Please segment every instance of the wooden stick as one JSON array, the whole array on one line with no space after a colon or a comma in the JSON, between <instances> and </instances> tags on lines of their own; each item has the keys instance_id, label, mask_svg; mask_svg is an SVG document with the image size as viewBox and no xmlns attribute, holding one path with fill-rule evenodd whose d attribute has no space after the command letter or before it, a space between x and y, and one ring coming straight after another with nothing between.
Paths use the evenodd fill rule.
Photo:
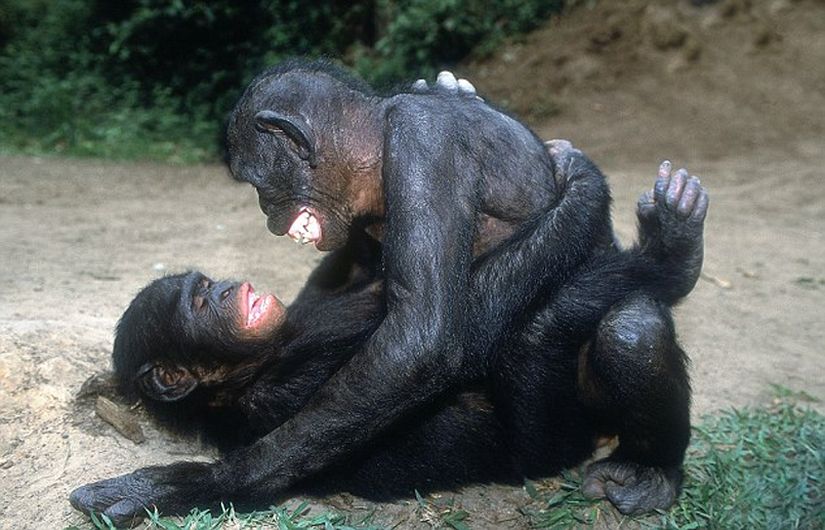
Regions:
<instances>
[{"instance_id":1,"label":"wooden stick","mask_svg":"<svg viewBox=\"0 0 825 530\"><path fill-rule=\"evenodd\" d=\"M116 403L103 396L98 396L96 401L95 408L96 414L103 420L111 425L122 435L136 444L144 443L145 437L141 428L133 414Z\"/></svg>"}]
</instances>

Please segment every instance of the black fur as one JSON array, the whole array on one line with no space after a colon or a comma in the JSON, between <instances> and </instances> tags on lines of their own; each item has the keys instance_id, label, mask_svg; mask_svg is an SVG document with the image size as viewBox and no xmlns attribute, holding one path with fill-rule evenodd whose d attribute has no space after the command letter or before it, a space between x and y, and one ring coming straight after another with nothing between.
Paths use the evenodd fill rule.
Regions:
<instances>
[{"instance_id":1,"label":"black fur","mask_svg":"<svg viewBox=\"0 0 825 530\"><path fill-rule=\"evenodd\" d=\"M601 337L600 348L623 341L598 323L611 307L647 284L661 291L665 310L649 313L671 330L667 304L699 276L695 258L686 269L670 260L662 272L646 270L663 263L660 245L683 246L691 257L700 248L703 211L678 218L670 200L640 210L646 245L622 254L614 244L609 215L609 194L602 174L579 151L558 147L551 158L538 138L520 123L475 99L439 93L403 94L380 99L320 67L289 66L269 73L253 82L233 112L228 131L232 175L255 185L271 231L282 235L302 207L316 208L325 226L319 248L333 251L313 274L293 306L312 307L363 282L383 281L384 303L378 327L296 413L252 445L238 449L216 465L186 466L186 475L171 468L157 468L83 487L72 494L73 505L85 510L98 509L122 518L134 506L153 503L166 511L246 495L280 493L353 454L360 454L411 414L427 409L453 388L493 378L492 397L516 433L534 436L546 429L561 448L537 468L542 474L588 453L588 412L611 403L610 385L589 389L586 398L594 404L585 409L576 384L582 338ZM301 138L300 146L285 136L258 131L255 115L268 109L312 130L311 141ZM659 463L660 451L677 453L656 476L676 476L687 439L683 435L674 448L651 447L651 463L631 461L640 470ZM621 277L577 292L569 280L581 267L609 277L613 270ZM685 363L672 337L662 336L661 356L677 356L676 367ZM635 373L594 373L622 385L632 384ZM514 470L531 475L514 444ZM674 400L678 417L689 405L684 395ZM649 432L623 432L624 437L649 437ZM687 387L687 377L677 369L672 375ZM645 395L646 404L658 403L661 395ZM384 233L378 247L367 234ZM561 285L574 289L570 298L558 291ZM561 317L582 312L582 321ZM618 414L644 414L643 408ZM540 418L536 429L529 418Z\"/></svg>"}]
</instances>

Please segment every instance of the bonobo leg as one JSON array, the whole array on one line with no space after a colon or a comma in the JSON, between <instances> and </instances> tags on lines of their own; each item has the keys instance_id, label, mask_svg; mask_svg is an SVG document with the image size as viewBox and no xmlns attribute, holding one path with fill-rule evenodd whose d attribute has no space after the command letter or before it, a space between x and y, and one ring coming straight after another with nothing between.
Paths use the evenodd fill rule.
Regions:
<instances>
[{"instance_id":1,"label":"bonobo leg","mask_svg":"<svg viewBox=\"0 0 825 530\"><path fill-rule=\"evenodd\" d=\"M606 434L619 434L619 447L610 457L589 466L583 486L585 495L598 498L606 497L623 513L630 514L667 508L675 501L681 485L682 475L680 468L690 435L689 413L690 391L686 365L688 359L675 340L673 324L668 307L646 295L638 293L613 307L601 322L595 337L580 355L579 378L581 400L589 409Z\"/></svg>"},{"instance_id":2,"label":"bonobo leg","mask_svg":"<svg viewBox=\"0 0 825 530\"><path fill-rule=\"evenodd\" d=\"M620 446L613 456L590 467L584 486L585 493L594 497L607 496L623 513L635 513L671 506L682 484L680 467L689 436L689 388L685 356L675 340L669 305L690 290L698 277L702 260L702 223L708 207L707 195L695 179L688 183L682 170L671 179L669 164L662 164L653 193L645 195L640 202L640 246L627 251L600 254L531 313L526 314L514 342L499 351L491 371L496 409L510 437L510 447L518 469L525 475L544 474L579 462L592 447L594 433L619 434ZM577 385L576 398L569 398L569 384ZM668 252L678 253L683 261L676 260Z\"/></svg>"},{"instance_id":3,"label":"bonobo leg","mask_svg":"<svg viewBox=\"0 0 825 530\"><path fill-rule=\"evenodd\" d=\"M636 293L613 306L600 323L594 339L581 352L579 370L579 384L582 400L597 418L596 423L619 435L619 448L608 459L591 464L582 489L590 497L606 497L624 513L636 513L669 507L678 495L682 479L681 465L690 435L689 414L690 392L686 356L676 341L669 305L686 295L694 286L701 270L703 255L703 224L709 203L705 189L682 168L672 175L669 161L660 166L653 191L643 195L638 206L640 254L650 259L657 271L654 289L649 287L644 290L655 295Z\"/></svg>"}]
</instances>

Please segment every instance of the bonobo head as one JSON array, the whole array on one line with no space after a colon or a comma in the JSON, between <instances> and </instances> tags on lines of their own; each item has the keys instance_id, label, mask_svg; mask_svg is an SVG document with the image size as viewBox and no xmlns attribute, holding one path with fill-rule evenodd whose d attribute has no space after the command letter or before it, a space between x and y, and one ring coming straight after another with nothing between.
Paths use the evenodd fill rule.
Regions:
<instances>
[{"instance_id":1,"label":"bonobo head","mask_svg":"<svg viewBox=\"0 0 825 530\"><path fill-rule=\"evenodd\" d=\"M229 168L235 179L251 183L257 189L260 207L266 216L268 229L277 236L286 234L303 243L313 242L319 250L330 250L342 247L354 222L382 216L383 210L380 181L381 143L380 105L367 86L329 63L290 61L264 72L252 81L230 115L227 131L227 153Z\"/></svg>"},{"instance_id":2,"label":"bonobo head","mask_svg":"<svg viewBox=\"0 0 825 530\"><path fill-rule=\"evenodd\" d=\"M181 400L200 387L208 387L226 379L226 371L238 365L254 363L256 358L273 348L274 337L284 322L285 310L280 301L272 295L259 296L248 282L213 281L198 271L156 279L136 296L118 323L113 351L115 374L123 391L132 396L139 395L154 401L169 402Z\"/></svg>"}]
</instances>

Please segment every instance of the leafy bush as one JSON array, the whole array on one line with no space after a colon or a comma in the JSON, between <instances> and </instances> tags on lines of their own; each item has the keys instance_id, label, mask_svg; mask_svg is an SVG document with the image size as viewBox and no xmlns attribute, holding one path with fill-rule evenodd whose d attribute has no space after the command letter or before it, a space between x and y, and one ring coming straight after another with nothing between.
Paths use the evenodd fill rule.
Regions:
<instances>
[{"instance_id":1,"label":"leafy bush","mask_svg":"<svg viewBox=\"0 0 825 530\"><path fill-rule=\"evenodd\" d=\"M450 66L470 53L488 50L507 35L531 29L543 18L561 7L562 0L504 0L493 4L479 0L363 0L350 3L290 0L225 0L206 3L189 0L61 0L0 0L0 119L5 124L0 150L16 152L54 152L122 158L149 158L186 161L215 157L223 119L247 81L266 65L291 55L329 55L355 67L370 81L385 84L433 74L437 67Z\"/></svg>"}]
</instances>

